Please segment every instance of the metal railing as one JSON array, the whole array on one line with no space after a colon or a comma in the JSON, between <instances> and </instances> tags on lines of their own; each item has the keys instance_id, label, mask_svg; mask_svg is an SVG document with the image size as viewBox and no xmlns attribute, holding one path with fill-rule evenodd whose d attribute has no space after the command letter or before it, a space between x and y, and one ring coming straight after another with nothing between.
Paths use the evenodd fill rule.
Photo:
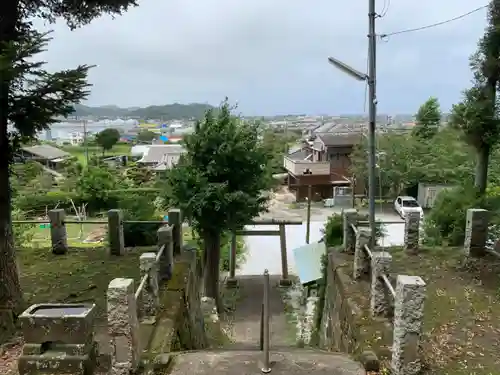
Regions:
<instances>
[{"instance_id":1,"label":"metal railing","mask_svg":"<svg viewBox=\"0 0 500 375\"><path fill-rule=\"evenodd\" d=\"M263 351L263 356L261 372L266 374L271 372L270 361L270 313L269 309L270 299L270 284L269 273L267 269L264 271L263 278L264 281L263 286L263 296L261 313L260 334L260 350Z\"/></svg>"}]
</instances>

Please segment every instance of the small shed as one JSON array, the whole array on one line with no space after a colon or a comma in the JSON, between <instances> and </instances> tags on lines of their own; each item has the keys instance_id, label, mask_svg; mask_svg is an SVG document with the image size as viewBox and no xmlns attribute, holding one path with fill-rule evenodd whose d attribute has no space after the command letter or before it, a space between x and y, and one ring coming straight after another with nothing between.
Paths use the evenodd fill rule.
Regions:
<instances>
[{"instance_id":1,"label":"small shed","mask_svg":"<svg viewBox=\"0 0 500 375\"><path fill-rule=\"evenodd\" d=\"M422 208L427 209L432 208L437 197L439 193L446 189L455 188L451 185L439 184L435 184L419 183L418 188L418 193L417 200L419 204Z\"/></svg>"}]
</instances>

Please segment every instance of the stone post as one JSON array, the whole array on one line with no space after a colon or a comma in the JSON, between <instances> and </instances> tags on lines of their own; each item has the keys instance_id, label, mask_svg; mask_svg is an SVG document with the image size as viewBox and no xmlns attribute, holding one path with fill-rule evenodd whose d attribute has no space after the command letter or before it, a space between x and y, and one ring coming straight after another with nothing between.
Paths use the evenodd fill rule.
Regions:
<instances>
[{"instance_id":1,"label":"stone post","mask_svg":"<svg viewBox=\"0 0 500 375\"><path fill-rule=\"evenodd\" d=\"M173 268L173 229L170 225L165 225L158 229L157 233L158 241L158 251L160 251L161 247L165 246L163 253L159 260L159 281L169 280L172 276Z\"/></svg>"},{"instance_id":2,"label":"stone post","mask_svg":"<svg viewBox=\"0 0 500 375\"><path fill-rule=\"evenodd\" d=\"M355 241L356 241L354 232L352 229L351 224L356 225L357 215L357 209L345 209L342 214L343 224L343 250L350 253L354 252L355 248Z\"/></svg>"},{"instance_id":3,"label":"stone post","mask_svg":"<svg viewBox=\"0 0 500 375\"><path fill-rule=\"evenodd\" d=\"M168 212L168 223L173 229L173 255L177 255L181 253L183 243L182 226L182 220L181 209L171 208Z\"/></svg>"},{"instance_id":4,"label":"stone post","mask_svg":"<svg viewBox=\"0 0 500 375\"><path fill-rule=\"evenodd\" d=\"M51 228L50 229L51 235L52 253L59 255L66 254L68 250L67 235L66 227L64 222L65 218L65 211L62 209L53 209L48 212L50 223Z\"/></svg>"},{"instance_id":5,"label":"stone post","mask_svg":"<svg viewBox=\"0 0 500 375\"><path fill-rule=\"evenodd\" d=\"M421 211L417 208L407 208L405 211L405 216L404 239L404 250L409 253L417 253L419 249L420 223L421 217Z\"/></svg>"},{"instance_id":6,"label":"stone post","mask_svg":"<svg viewBox=\"0 0 500 375\"><path fill-rule=\"evenodd\" d=\"M108 233L109 251L110 255L114 255L119 256L123 255L125 251L124 248L124 243L123 220L123 212L118 209L113 209L108 211Z\"/></svg>"},{"instance_id":7,"label":"stone post","mask_svg":"<svg viewBox=\"0 0 500 375\"><path fill-rule=\"evenodd\" d=\"M395 300L393 338L392 358L391 365L393 374L398 375L416 375L420 373L421 369L421 362L419 356L419 345L422 332L426 284L420 277L416 276L398 275L395 291L396 295Z\"/></svg>"},{"instance_id":8,"label":"stone post","mask_svg":"<svg viewBox=\"0 0 500 375\"><path fill-rule=\"evenodd\" d=\"M140 272L141 278L148 274L148 279L142 293L142 302L139 307L141 312L141 316L156 316L157 311L160 303L159 298L159 269L158 264L156 261L156 253L151 252L141 254L140 259Z\"/></svg>"},{"instance_id":9,"label":"stone post","mask_svg":"<svg viewBox=\"0 0 500 375\"><path fill-rule=\"evenodd\" d=\"M134 283L133 279L115 278L109 283L107 294L108 330L111 339L112 351L112 355L110 375L127 375L136 371L138 367L140 358L139 327L135 294Z\"/></svg>"},{"instance_id":10,"label":"stone post","mask_svg":"<svg viewBox=\"0 0 500 375\"><path fill-rule=\"evenodd\" d=\"M480 257L485 255L485 248L488 234L489 216L489 212L484 209L467 209L464 249L467 257Z\"/></svg>"},{"instance_id":11,"label":"stone post","mask_svg":"<svg viewBox=\"0 0 500 375\"><path fill-rule=\"evenodd\" d=\"M389 307L386 295L387 293L385 286L380 277L384 274L389 274L392 261L392 257L390 253L386 252L372 252L371 273L371 299L370 304L371 312L374 317L387 315L389 311Z\"/></svg>"},{"instance_id":12,"label":"stone post","mask_svg":"<svg viewBox=\"0 0 500 375\"><path fill-rule=\"evenodd\" d=\"M371 232L369 228L364 228L360 227L356 234L355 249L354 258L353 275L354 279L360 279L364 273L369 272L370 266L371 261L364 247L365 245L369 245L371 238Z\"/></svg>"}]
</instances>

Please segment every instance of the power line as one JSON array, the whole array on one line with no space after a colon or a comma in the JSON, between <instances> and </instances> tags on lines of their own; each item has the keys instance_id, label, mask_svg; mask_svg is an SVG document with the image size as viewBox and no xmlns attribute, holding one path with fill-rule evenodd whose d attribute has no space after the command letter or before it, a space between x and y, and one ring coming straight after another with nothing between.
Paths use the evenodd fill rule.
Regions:
<instances>
[{"instance_id":1,"label":"power line","mask_svg":"<svg viewBox=\"0 0 500 375\"><path fill-rule=\"evenodd\" d=\"M391 36L407 33L419 31L439 26L459 20L477 12L488 7L490 5L485 5L478 8L472 10L468 12L447 20L415 28L407 29L385 34L379 34L379 38L387 38Z\"/></svg>"}]
</instances>

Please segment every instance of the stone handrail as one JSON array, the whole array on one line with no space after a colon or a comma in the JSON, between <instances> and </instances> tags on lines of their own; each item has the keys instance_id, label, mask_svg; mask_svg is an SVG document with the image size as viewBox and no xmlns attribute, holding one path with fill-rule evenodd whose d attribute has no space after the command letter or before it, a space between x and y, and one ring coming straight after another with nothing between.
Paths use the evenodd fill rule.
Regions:
<instances>
[{"instance_id":1,"label":"stone handrail","mask_svg":"<svg viewBox=\"0 0 500 375\"><path fill-rule=\"evenodd\" d=\"M421 363L418 355L423 323L424 305L426 290L426 285L422 278L417 276L397 275L395 288L391 283L390 278L392 255L386 251L379 251L369 247L372 234L369 228L358 226L358 212L354 208L343 211L343 245L344 251L354 254L353 277L356 281L361 279L368 273L371 285L370 306L371 313L373 317L389 316L392 308L394 313L393 326L393 337L391 366L393 375L404 375L418 373L421 367ZM419 247L419 234L420 212L412 210L405 216L405 237L404 249L411 254L417 252Z\"/></svg>"},{"instance_id":2,"label":"stone handrail","mask_svg":"<svg viewBox=\"0 0 500 375\"><path fill-rule=\"evenodd\" d=\"M111 373L132 373L138 369L142 345L141 341L139 323L140 319L155 319L160 308L159 287L161 281L167 280L171 277L173 269L173 226L163 226L158 231L158 251L143 253L140 257L139 265L141 278L136 290L134 280L130 278L117 278L112 280L108 286L107 295L108 331L111 337L112 352L111 365Z\"/></svg>"}]
</instances>

